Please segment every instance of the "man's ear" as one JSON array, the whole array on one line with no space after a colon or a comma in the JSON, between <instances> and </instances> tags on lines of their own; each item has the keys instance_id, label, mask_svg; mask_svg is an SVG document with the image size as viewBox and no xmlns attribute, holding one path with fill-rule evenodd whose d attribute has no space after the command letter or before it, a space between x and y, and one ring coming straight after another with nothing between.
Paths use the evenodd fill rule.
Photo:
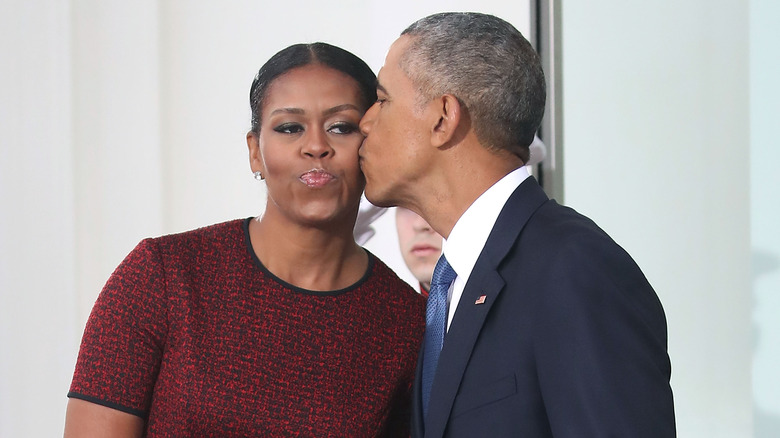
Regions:
<instances>
[{"instance_id":1,"label":"man's ear","mask_svg":"<svg viewBox=\"0 0 780 438\"><path fill-rule=\"evenodd\" d=\"M432 142L434 146L439 147L451 141L455 134L461 121L462 113L462 109L460 101L453 94L444 94L432 102L434 113L437 117L436 123L432 131Z\"/></svg>"},{"instance_id":2,"label":"man's ear","mask_svg":"<svg viewBox=\"0 0 780 438\"><path fill-rule=\"evenodd\" d=\"M247 143L249 154L250 167L253 173L259 171L265 174L265 169L263 168L263 164L262 155L260 151L259 141L259 137L254 131L249 131L246 136Z\"/></svg>"}]
</instances>

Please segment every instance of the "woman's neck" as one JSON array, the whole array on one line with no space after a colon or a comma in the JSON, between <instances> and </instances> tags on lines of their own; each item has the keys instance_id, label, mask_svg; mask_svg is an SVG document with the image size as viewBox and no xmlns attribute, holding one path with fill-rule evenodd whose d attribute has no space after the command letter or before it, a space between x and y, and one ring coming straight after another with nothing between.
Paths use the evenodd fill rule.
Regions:
<instances>
[{"instance_id":1,"label":"woman's neck","mask_svg":"<svg viewBox=\"0 0 780 438\"><path fill-rule=\"evenodd\" d=\"M286 282L304 289L316 291L329 291L343 289L355 283L363 277L368 266L368 254L354 242L352 230L343 225L336 225L335 229L306 226L268 216L250 222L249 233L253 249L258 258L269 271Z\"/></svg>"}]
</instances>

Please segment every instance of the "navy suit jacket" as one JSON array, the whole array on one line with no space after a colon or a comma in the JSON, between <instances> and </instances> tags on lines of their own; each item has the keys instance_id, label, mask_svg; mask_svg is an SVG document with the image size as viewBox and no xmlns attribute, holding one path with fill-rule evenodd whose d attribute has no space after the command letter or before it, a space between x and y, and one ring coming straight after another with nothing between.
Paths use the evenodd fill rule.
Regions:
<instances>
[{"instance_id":1,"label":"navy suit jacket","mask_svg":"<svg viewBox=\"0 0 780 438\"><path fill-rule=\"evenodd\" d=\"M468 280L445 339L432 389L427 421L423 422L420 398L420 362L413 392L412 433L413 437L643 437L662 438L676 435L667 343L666 319L659 299L633 259L591 220L547 198L532 176L517 188L502 210Z\"/></svg>"}]
</instances>

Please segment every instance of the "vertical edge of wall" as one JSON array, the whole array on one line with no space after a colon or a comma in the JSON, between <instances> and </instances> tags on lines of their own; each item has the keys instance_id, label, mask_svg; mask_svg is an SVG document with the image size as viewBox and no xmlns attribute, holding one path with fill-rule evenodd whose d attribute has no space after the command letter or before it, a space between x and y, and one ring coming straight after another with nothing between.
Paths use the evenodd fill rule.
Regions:
<instances>
[{"instance_id":1,"label":"vertical edge of wall","mask_svg":"<svg viewBox=\"0 0 780 438\"><path fill-rule=\"evenodd\" d=\"M539 136L547 148L547 154L536 170L541 184L548 196L555 199L560 203L564 203L563 172L563 144L562 87L561 14L560 0L537 0L531 4L532 16L536 16L533 39L541 58L547 82L547 101L544 118L540 129Z\"/></svg>"}]
</instances>

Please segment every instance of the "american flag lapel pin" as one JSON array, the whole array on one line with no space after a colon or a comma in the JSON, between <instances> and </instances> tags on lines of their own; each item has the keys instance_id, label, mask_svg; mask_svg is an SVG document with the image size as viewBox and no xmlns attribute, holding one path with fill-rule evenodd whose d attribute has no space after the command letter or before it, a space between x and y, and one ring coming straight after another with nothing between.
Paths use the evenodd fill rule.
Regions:
<instances>
[{"instance_id":1,"label":"american flag lapel pin","mask_svg":"<svg viewBox=\"0 0 780 438\"><path fill-rule=\"evenodd\" d=\"M475 301L475 305L484 304L487 297L486 295L482 295Z\"/></svg>"}]
</instances>

